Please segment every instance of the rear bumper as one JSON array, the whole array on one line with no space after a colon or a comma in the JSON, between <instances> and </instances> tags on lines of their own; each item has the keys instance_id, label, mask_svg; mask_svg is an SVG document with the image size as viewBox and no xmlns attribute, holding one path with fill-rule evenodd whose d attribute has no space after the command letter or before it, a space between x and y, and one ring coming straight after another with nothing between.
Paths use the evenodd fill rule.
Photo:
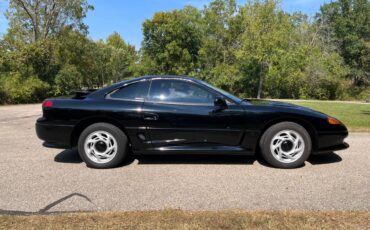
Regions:
<instances>
[{"instance_id":1,"label":"rear bumper","mask_svg":"<svg viewBox=\"0 0 370 230\"><path fill-rule=\"evenodd\" d=\"M342 150L349 148L349 144L343 141L348 136L348 132L349 131L345 130L344 131L328 132L324 132L318 133L318 147L316 151L315 150L315 154L326 153L335 151Z\"/></svg>"},{"instance_id":2,"label":"rear bumper","mask_svg":"<svg viewBox=\"0 0 370 230\"><path fill-rule=\"evenodd\" d=\"M36 123L35 127L38 138L44 141L44 145L45 147L66 149L71 148L71 136L75 125L60 124L56 122L52 122L48 121L43 118L39 118Z\"/></svg>"}]
</instances>

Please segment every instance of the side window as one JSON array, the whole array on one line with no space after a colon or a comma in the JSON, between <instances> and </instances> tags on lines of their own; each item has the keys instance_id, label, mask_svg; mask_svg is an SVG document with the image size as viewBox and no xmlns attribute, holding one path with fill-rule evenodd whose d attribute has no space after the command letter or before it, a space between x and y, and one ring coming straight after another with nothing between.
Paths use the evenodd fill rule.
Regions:
<instances>
[{"instance_id":1,"label":"side window","mask_svg":"<svg viewBox=\"0 0 370 230\"><path fill-rule=\"evenodd\" d=\"M110 93L110 98L120 99L129 100L144 100L146 97L148 93L150 82L151 81L142 81L144 82L140 82L134 83L119 89L111 94Z\"/></svg>"},{"instance_id":2,"label":"side window","mask_svg":"<svg viewBox=\"0 0 370 230\"><path fill-rule=\"evenodd\" d=\"M149 99L153 101L171 102L178 103L206 104L213 104L216 97L216 95L192 83L184 81L178 80L153 80L152 83L149 96Z\"/></svg>"}]
</instances>

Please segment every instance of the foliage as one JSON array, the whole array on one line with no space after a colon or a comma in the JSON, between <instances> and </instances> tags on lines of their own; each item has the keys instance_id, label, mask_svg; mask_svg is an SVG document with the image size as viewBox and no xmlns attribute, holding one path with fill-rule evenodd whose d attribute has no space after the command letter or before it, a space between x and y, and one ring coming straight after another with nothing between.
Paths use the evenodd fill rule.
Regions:
<instances>
[{"instance_id":1,"label":"foliage","mask_svg":"<svg viewBox=\"0 0 370 230\"><path fill-rule=\"evenodd\" d=\"M337 0L339 1L329 3L322 6L319 14L317 15L318 23L325 25L322 30L325 35L330 37L330 41L333 41L339 44L339 50L344 60L345 64L349 66L350 70L348 73L348 77L353 80L354 84L358 86L370 84L370 2L367 0Z\"/></svg>"},{"instance_id":2,"label":"foliage","mask_svg":"<svg viewBox=\"0 0 370 230\"><path fill-rule=\"evenodd\" d=\"M274 1L267 1L265 2L252 2L242 7L241 12L242 21L244 30L242 36L241 42L242 46L240 50L237 54L241 62L247 63L252 62L255 64L259 65L258 72L258 76L259 80L257 97L260 98L262 95L262 87L265 76L270 74L270 72L282 58L286 58L287 54L290 50L289 46L291 41L290 35L293 30L293 24L288 14L277 8L277 3Z\"/></svg>"},{"instance_id":3,"label":"foliage","mask_svg":"<svg viewBox=\"0 0 370 230\"><path fill-rule=\"evenodd\" d=\"M65 65L57 74L55 79L55 83L56 87L55 92L56 95L67 95L69 94L74 90L80 89L82 84L81 80L82 80L81 74L74 65Z\"/></svg>"},{"instance_id":4,"label":"foliage","mask_svg":"<svg viewBox=\"0 0 370 230\"><path fill-rule=\"evenodd\" d=\"M146 59L151 60L156 68L151 70L152 71L157 74L187 75L198 68L198 54L201 44L201 38L199 27L200 13L194 7L187 7L182 10L175 10L171 12L160 12L155 14L152 20L146 20L143 24L143 32L144 36L143 47L143 53Z\"/></svg>"},{"instance_id":5,"label":"foliage","mask_svg":"<svg viewBox=\"0 0 370 230\"><path fill-rule=\"evenodd\" d=\"M86 0L75 0L71 1L67 0L10 0L10 5L6 15L10 24L10 28L7 35L10 38L14 40L20 40L28 43L37 41L41 39L46 39L50 36L57 33L65 27L70 27L83 32L87 31L87 27L83 22L83 20L86 16L87 11L94 8L88 4Z\"/></svg>"},{"instance_id":6,"label":"foliage","mask_svg":"<svg viewBox=\"0 0 370 230\"><path fill-rule=\"evenodd\" d=\"M340 0L323 5L314 19L300 13L288 13L281 9L279 0L248 0L245 4L238 6L235 0L214 0L202 9L187 6L182 9L165 12L158 12L143 23L143 42L140 50L129 44L115 31L105 40L94 41L88 37L87 25L83 21L87 12L94 8L84 0L73 1L59 0L9 0L10 5L6 15L9 20L9 29L0 41L0 103L16 103L40 101L47 96L60 96L80 88L98 88L133 76L148 75L191 75L207 81L241 97L339 99L369 99L370 47L370 3L365 0Z\"/></svg>"},{"instance_id":7,"label":"foliage","mask_svg":"<svg viewBox=\"0 0 370 230\"><path fill-rule=\"evenodd\" d=\"M48 96L48 93L50 88L49 84L42 81L35 76L31 76L24 80L19 73L13 73L6 77L7 78L2 79L3 83L2 84L3 96L5 100L3 102L11 104L24 103L28 103L32 102L39 101Z\"/></svg>"},{"instance_id":8,"label":"foliage","mask_svg":"<svg viewBox=\"0 0 370 230\"><path fill-rule=\"evenodd\" d=\"M0 84L0 105L1 104L5 103L7 99L7 95L4 88L2 84ZM0 83L1 83L2 78L1 80L0 78Z\"/></svg>"}]
</instances>

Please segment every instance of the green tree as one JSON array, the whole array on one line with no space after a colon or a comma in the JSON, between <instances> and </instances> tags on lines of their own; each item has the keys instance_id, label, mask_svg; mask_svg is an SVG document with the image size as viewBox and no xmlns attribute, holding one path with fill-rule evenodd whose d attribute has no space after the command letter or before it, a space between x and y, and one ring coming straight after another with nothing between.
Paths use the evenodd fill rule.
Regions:
<instances>
[{"instance_id":1,"label":"green tree","mask_svg":"<svg viewBox=\"0 0 370 230\"><path fill-rule=\"evenodd\" d=\"M50 85L40 80L35 76L30 76L25 79L20 73L13 72L0 81L2 81L0 89L3 99L2 103L9 103L13 104L24 103L29 103L39 101L50 95L49 93Z\"/></svg>"},{"instance_id":2,"label":"green tree","mask_svg":"<svg viewBox=\"0 0 370 230\"><path fill-rule=\"evenodd\" d=\"M6 14L7 18L9 21L9 29L7 35L14 40L20 40L27 43L34 42L40 39L45 39L52 35L57 33L66 26L85 32L87 31L87 27L83 22L84 19L88 10L93 9L93 7L87 3L87 0L72 0L74 1L66 0L10 0L9 7Z\"/></svg>"},{"instance_id":3,"label":"green tree","mask_svg":"<svg viewBox=\"0 0 370 230\"><path fill-rule=\"evenodd\" d=\"M199 52L200 56L200 63L201 69L200 76L204 79L226 90L241 94L245 85L242 82L242 75L240 70L237 65L236 52L240 47L241 41L240 36L242 33L242 24L239 10L235 0L215 0L203 9L202 26L203 35L202 38L202 46Z\"/></svg>"},{"instance_id":4,"label":"green tree","mask_svg":"<svg viewBox=\"0 0 370 230\"><path fill-rule=\"evenodd\" d=\"M81 74L75 66L71 65L65 65L58 73L56 76L55 81L55 90L54 94L59 95L66 95L71 94L73 90L77 90L81 88L82 82L82 78Z\"/></svg>"},{"instance_id":5,"label":"green tree","mask_svg":"<svg viewBox=\"0 0 370 230\"><path fill-rule=\"evenodd\" d=\"M18 60L20 59L19 64L25 66L28 72L23 74L28 75L35 75L41 80L49 83L53 83L55 75L59 72L59 67L55 61L54 48L55 44L54 41L48 40L40 40L34 43L25 45L19 52L18 56Z\"/></svg>"},{"instance_id":6,"label":"green tree","mask_svg":"<svg viewBox=\"0 0 370 230\"><path fill-rule=\"evenodd\" d=\"M142 44L143 54L147 62L151 61L154 68L150 69L151 73L160 74L168 74L185 75L196 72L199 67L199 50L201 46L201 37L199 21L201 16L198 10L192 7L187 7L182 10L176 10L169 12L160 12L155 14L151 20L146 20L143 25L143 29L144 39Z\"/></svg>"},{"instance_id":7,"label":"green tree","mask_svg":"<svg viewBox=\"0 0 370 230\"><path fill-rule=\"evenodd\" d=\"M119 34L115 32L107 38L106 43L111 49L111 54L109 62L109 67L112 73L112 81L115 82L126 78L131 77L134 71L135 62L138 61L138 56L134 46L126 43Z\"/></svg>"},{"instance_id":8,"label":"green tree","mask_svg":"<svg viewBox=\"0 0 370 230\"><path fill-rule=\"evenodd\" d=\"M69 1L65 0L9 0L10 5L6 14L9 20L9 29L0 42L0 102L13 103L38 101L49 95L58 95L67 94L78 88L98 88L136 75L157 74L194 75L242 97L305 98L330 99L340 99L353 96L364 98L369 96L370 50L370 3L366 0L340 0L323 5L320 11L313 21L302 13L288 13L282 10L278 0L249 0L239 7L235 0L213 0L202 9L187 6L180 10L156 13L152 18L143 22L143 32L144 38L141 49L137 51L117 33L113 33L105 40L94 41L87 36L87 25L82 21L91 7L86 0Z\"/></svg>"},{"instance_id":9,"label":"green tree","mask_svg":"<svg viewBox=\"0 0 370 230\"><path fill-rule=\"evenodd\" d=\"M321 33L329 38L326 40L332 43L338 43L340 52L346 64L350 67L350 71L348 75L353 81L354 85L368 85L370 81L370 2L367 0L340 0L330 3L324 4L317 15L317 20L319 24L323 25Z\"/></svg>"},{"instance_id":10,"label":"green tree","mask_svg":"<svg viewBox=\"0 0 370 230\"><path fill-rule=\"evenodd\" d=\"M70 66L75 66L77 70L80 74L75 76L81 76L81 86L90 88L99 85L98 80L99 78L97 62L98 61L96 53L97 52L97 47L95 43L87 38L84 34L80 33L69 28L65 28L60 32L56 38L57 40L56 45L54 49L56 62L61 70L65 65Z\"/></svg>"},{"instance_id":11,"label":"green tree","mask_svg":"<svg viewBox=\"0 0 370 230\"><path fill-rule=\"evenodd\" d=\"M9 21L9 26L8 30L0 44L0 54L1 58L0 63L0 76L2 76L1 87L6 95L6 101L14 103L38 101L43 98L37 95L58 95L65 84L66 73L77 73L67 79L71 81L79 82L83 76L89 76L82 71L88 72L91 66L87 65L90 61L85 61L86 54L89 50L89 46L92 42L86 38L87 31L87 27L83 22L88 10L93 8L84 0L72 1L62 0L10 0L8 10L5 14ZM45 93L40 89L52 89L55 92ZM70 66L76 67L76 71L68 72ZM77 42L73 41L68 41L69 38L76 38ZM24 97L17 94L24 90ZM20 87L21 84L29 84L29 86ZM48 85L57 85L52 88ZM89 58L94 57L91 54ZM73 77L78 79L70 79Z\"/></svg>"},{"instance_id":12,"label":"green tree","mask_svg":"<svg viewBox=\"0 0 370 230\"><path fill-rule=\"evenodd\" d=\"M213 68L220 64L235 64L235 51L239 41L238 36L240 33L240 21L236 21L239 17L235 0L215 0L203 9L203 23L204 37L201 50L201 59L203 67L205 70Z\"/></svg>"},{"instance_id":13,"label":"green tree","mask_svg":"<svg viewBox=\"0 0 370 230\"><path fill-rule=\"evenodd\" d=\"M291 23L289 15L279 8L276 1L272 0L268 0L263 2L259 1L252 1L243 6L241 10L243 26L242 46L237 55L242 64L251 65L249 64L258 65L257 69L259 75L257 97L261 99L264 79L274 64L274 58L283 56L289 45L289 33L292 29L293 24Z\"/></svg>"}]
</instances>

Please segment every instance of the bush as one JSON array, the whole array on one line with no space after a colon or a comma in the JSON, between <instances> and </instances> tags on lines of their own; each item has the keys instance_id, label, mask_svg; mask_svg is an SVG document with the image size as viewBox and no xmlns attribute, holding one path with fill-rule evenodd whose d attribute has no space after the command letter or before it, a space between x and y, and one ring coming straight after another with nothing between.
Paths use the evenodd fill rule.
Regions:
<instances>
[{"instance_id":1,"label":"bush","mask_svg":"<svg viewBox=\"0 0 370 230\"><path fill-rule=\"evenodd\" d=\"M2 83L3 87L4 99L3 103L15 104L24 103L30 103L39 102L46 98L49 95L50 85L42 81L35 76L31 76L25 79L18 73L12 73L4 78Z\"/></svg>"},{"instance_id":2,"label":"bush","mask_svg":"<svg viewBox=\"0 0 370 230\"><path fill-rule=\"evenodd\" d=\"M370 87L366 86L362 87L354 86L348 88L347 94L345 98L347 100L361 100L370 101Z\"/></svg>"},{"instance_id":3,"label":"bush","mask_svg":"<svg viewBox=\"0 0 370 230\"><path fill-rule=\"evenodd\" d=\"M361 100L363 100L370 101L370 89L368 88L367 88L362 91L361 92L358 96L357 98Z\"/></svg>"},{"instance_id":4,"label":"bush","mask_svg":"<svg viewBox=\"0 0 370 230\"><path fill-rule=\"evenodd\" d=\"M81 88L82 76L75 66L70 65L66 65L60 70L55 79L56 88L55 89L55 94L58 95L66 95L70 94L73 90L79 89Z\"/></svg>"},{"instance_id":5,"label":"bush","mask_svg":"<svg viewBox=\"0 0 370 230\"><path fill-rule=\"evenodd\" d=\"M4 104L6 101L6 93L2 87L0 87L0 104Z\"/></svg>"}]
</instances>

